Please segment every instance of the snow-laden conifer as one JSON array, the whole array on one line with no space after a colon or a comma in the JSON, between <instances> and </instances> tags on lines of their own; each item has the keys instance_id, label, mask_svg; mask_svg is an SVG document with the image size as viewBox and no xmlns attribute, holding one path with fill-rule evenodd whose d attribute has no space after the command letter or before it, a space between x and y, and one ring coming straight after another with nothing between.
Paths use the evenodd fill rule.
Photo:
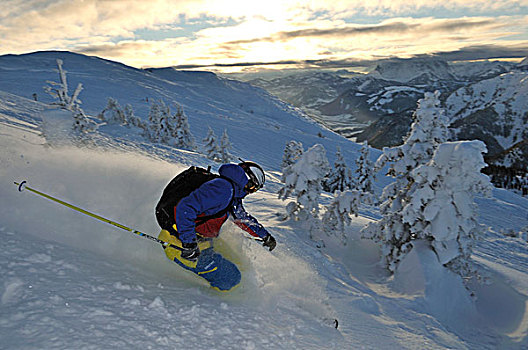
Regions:
<instances>
[{"instance_id":1,"label":"snow-laden conifer","mask_svg":"<svg viewBox=\"0 0 528 350\"><path fill-rule=\"evenodd\" d=\"M234 157L233 156L230 152L232 146L230 142L229 137L227 133L227 129L224 129L224 130L220 143L219 148L219 152L221 160L221 162L226 163L230 162Z\"/></svg>"},{"instance_id":2,"label":"snow-laden conifer","mask_svg":"<svg viewBox=\"0 0 528 350\"><path fill-rule=\"evenodd\" d=\"M384 188L381 198L380 212L382 217L379 221L371 223L362 231L364 236L382 243L382 259L389 270L393 272L402 258L412 247L411 241L415 238L410 230L410 226L403 218L403 209L410 200L410 193L413 187L414 181L412 174L413 170L420 166L429 163L438 145L447 140L447 119L444 114L444 110L440 107L439 92L431 93L426 93L423 99L418 101L418 107L414 114L414 121L411 126L411 131L401 146L383 149L383 153L376 163L376 167L380 168L390 162L388 174L396 180Z\"/></svg>"},{"instance_id":3,"label":"snow-laden conifer","mask_svg":"<svg viewBox=\"0 0 528 350\"><path fill-rule=\"evenodd\" d=\"M171 136L174 140L174 143L176 147L184 149L193 150L196 148L195 144L195 140L192 134L191 135L188 119L181 106L177 105L176 108L177 108L176 113L171 115L169 111L170 118L167 122L167 128L170 130Z\"/></svg>"},{"instance_id":4,"label":"snow-laden conifer","mask_svg":"<svg viewBox=\"0 0 528 350\"><path fill-rule=\"evenodd\" d=\"M155 142L160 142L163 138L164 131L162 126L163 114L163 110L165 106L164 102L162 100L151 103L149 112L148 117L148 126L145 131L145 135L150 141Z\"/></svg>"},{"instance_id":5,"label":"snow-laden conifer","mask_svg":"<svg viewBox=\"0 0 528 350\"><path fill-rule=\"evenodd\" d=\"M207 158L217 162L221 162L221 155L220 157L219 147L216 140L216 136L212 128L209 125L208 129L208 133L205 139L203 139L204 145L204 151Z\"/></svg>"},{"instance_id":6,"label":"snow-laden conifer","mask_svg":"<svg viewBox=\"0 0 528 350\"><path fill-rule=\"evenodd\" d=\"M125 113L121 107L116 99L109 97L105 108L100 115L100 119L110 125L121 125L123 126L128 124Z\"/></svg>"},{"instance_id":7,"label":"snow-laden conifer","mask_svg":"<svg viewBox=\"0 0 528 350\"><path fill-rule=\"evenodd\" d=\"M429 242L438 257L439 261L464 277L468 275L471 270L469 262L473 244L483 229L477 221L478 215L477 206L474 201L474 195L491 195L492 186L487 176L481 173L481 169L486 166L482 155L488 150L482 141L460 141L458 142L447 142L438 146L431 161L413 170L411 174L414 181L408 194L408 199L401 210L403 223L408 227L410 235L413 239L423 239Z\"/></svg>"},{"instance_id":8,"label":"snow-laden conifer","mask_svg":"<svg viewBox=\"0 0 528 350\"><path fill-rule=\"evenodd\" d=\"M281 171L285 169L289 166L295 163L303 153L303 146L301 142L295 141L293 140L288 142L285 148L283 155L281 166Z\"/></svg>"},{"instance_id":9,"label":"snow-laden conifer","mask_svg":"<svg viewBox=\"0 0 528 350\"><path fill-rule=\"evenodd\" d=\"M160 137L159 141L160 143L172 146L174 145L174 141L175 129L176 127L174 121L172 113L171 115L170 107L164 103L161 99L159 103L160 105L160 126L159 133Z\"/></svg>"},{"instance_id":10,"label":"snow-laden conifer","mask_svg":"<svg viewBox=\"0 0 528 350\"><path fill-rule=\"evenodd\" d=\"M148 126L146 129L145 135L150 141L164 144L184 149L193 150L196 148L194 138L190 132L188 120L180 105L176 105L177 110L176 113L172 114L169 106L167 106L163 100L153 101L151 105L148 117ZM135 122L141 126L141 123Z\"/></svg>"},{"instance_id":11,"label":"snow-laden conifer","mask_svg":"<svg viewBox=\"0 0 528 350\"><path fill-rule=\"evenodd\" d=\"M352 216L358 216L359 208L360 204L365 201L366 194L356 190L347 190L343 192L337 190L334 194L334 196L331 202L327 207L322 217L322 226L324 231L329 235L334 235L339 236L343 244L347 244L346 226L350 225Z\"/></svg>"},{"instance_id":12,"label":"snow-laden conifer","mask_svg":"<svg viewBox=\"0 0 528 350\"><path fill-rule=\"evenodd\" d=\"M358 215L360 205L365 204L369 205L373 204L373 185L372 187L373 167L368 158L368 146L365 141L362 148L360 157L356 160L357 168L355 172L356 178L354 179L351 172L346 165L339 149L337 150L336 159L333 170L326 181L327 190L334 193L333 199L325 209L326 209L322 217L323 228L327 234L339 236L343 244L347 244L346 228L351 222L351 218Z\"/></svg>"},{"instance_id":13,"label":"snow-laden conifer","mask_svg":"<svg viewBox=\"0 0 528 350\"><path fill-rule=\"evenodd\" d=\"M282 179L284 183L283 187L279 192L279 198L285 200L291 196L296 200L288 203L286 207L288 217L305 222L311 234L319 225L319 198L322 191L322 183L325 176L329 170L329 164L326 155L326 151L322 145L316 144L302 154L296 162L288 167L284 170Z\"/></svg>"},{"instance_id":14,"label":"snow-laden conifer","mask_svg":"<svg viewBox=\"0 0 528 350\"><path fill-rule=\"evenodd\" d=\"M373 178L374 176L373 165L368 156L369 154L369 148L366 141L362 143L362 147L360 150L360 157L356 160L355 181L355 189L361 192L366 193L373 193Z\"/></svg>"},{"instance_id":15,"label":"snow-laden conifer","mask_svg":"<svg viewBox=\"0 0 528 350\"><path fill-rule=\"evenodd\" d=\"M352 171L348 168L342 155L339 146L336 152L336 159L334 163L334 167L335 168L331 169L324 182L324 187L325 191L332 193L338 191L342 192L346 190L354 188L354 181L352 175Z\"/></svg>"},{"instance_id":16,"label":"snow-laden conifer","mask_svg":"<svg viewBox=\"0 0 528 350\"><path fill-rule=\"evenodd\" d=\"M140 128L144 130L146 129L146 124L137 116L136 116L133 108L130 104L126 104L124 108L123 112L125 116L125 119L128 123L128 125Z\"/></svg>"},{"instance_id":17,"label":"snow-laden conifer","mask_svg":"<svg viewBox=\"0 0 528 350\"><path fill-rule=\"evenodd\" d=\"M409 133L401 146L390 148L384 148L383 153L376 162L376 169L380 169L389 162L392 162L389 171L389 175L396 177L401 177L408 174L419 165L427 163L431 159L435 149L441 143L447 141L448 135L448 121L444 109L440 107L440 91L433 93L425 93L424 98L418 101L418 107L413 116L414 119Z\"/></svg>"}]
</instances>

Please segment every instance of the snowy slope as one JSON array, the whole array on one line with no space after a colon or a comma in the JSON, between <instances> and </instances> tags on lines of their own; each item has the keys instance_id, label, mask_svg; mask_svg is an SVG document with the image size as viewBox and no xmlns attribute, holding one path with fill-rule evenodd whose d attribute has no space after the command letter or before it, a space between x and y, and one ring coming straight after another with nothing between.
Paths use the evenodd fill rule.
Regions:
<instances>
[{"instance_id":1,"label":"snowy slope","mask_svg":"<svg viewBox=\"0 0 528 350\"><path fill-rule=\"evenodd\" d=\"M447 110L452 116L453 122L466 118L479 111L488 110L494 111L496 115L494 134L489 136L494 136L503 148L507 148L518 142L524 138L528 137L528 133L525 128L528 121L526 114L528 107L528 102L525 97L528 95L528 74L521 72L512 72L459 89L449 96L446 102Z\"/></svg>"},{"instance_id":2,"label":"snowy slope","mask_svg":"<svg viewBox=\"0 0 528 350\"><path fill-rule=\"evenodd\" d=\"M528 72L518 72L504 73L492 79L484 80L460 89L451 94L446 101L447 113L452 116L452 128L459 139L466 139L479 138L486 142L490 154L495 155L514 146L524 140L528 139L528 131L526 127L528 123L528 101L526 97L528 93ZM523 154L524 161L520 161L520 168L527 167L526 154Z\"/></svg>"},{"instance_id":3,"label":"snowy slope","mask_svg":"<svg viewBox=\"0 0 528 350\"><path fill-rule=\"evenodd\" d=\"M270 179L264 189L246 200L246 207L277 237L278 248L270 253L231 224L222 231L223 251L240 265L244 283L232 293L217 293L206 286L204 282L168 261L157 244L78 213L26 191L19 193L12 182L26 179L35 188L149 234L158 234L152 210L165 183L188 164L210 165L199 153L164 148L137 140L122 140L117 130L107 130L108 145L94 149L70 147L48 148L39 134L44 104L19 96L26 95L3 81L0 95L0 173L4 184L0 188L0 349L155 349L178 348L212 349L522 349L528 347L528 261L524 239L502 236L499 231L512 229L517 232L528 224L528 200L506 191L496 191L493 198L479 200L481 221L492 229L476 246L475 258L488 274L488 284L475 287L475 298L471 298L459 279L439 266L432 253L418 247L408 256L395 276L388 276L378 264L378 248L371 242L358 239L360 229L376 215L376 210L365 208L349 229L350 244L342 247L336 239L323 237L324 243L311 241L300 223L279 220L276 214L285 204L277 199L278 172L285 140L297 139L307 147L318 141L324 144L329 154L339 144L349 165L353 165L359 146L322 129L299 116L297 112L258 91L250 96L247 85L240 85L255 113L240 111L235 96L225 95L220 102L213 98L217 88L188 76L177 80L182 89L172 93L177 102L185 101L193 134L205 133L209 123L216 130L227 128L240 155L265 164ZM150 89L169 95L170 80L150 76L169 72L141 72L105 62L107 69L96 68L84 61L82 81L106 80L96 91L100 96L126 95L127 88L135 92L139 85L151 84ZM98 100L86 88L81 95L85 110L99 111ZM25 64L11 62L11 70L2 70L2 77L23 72ZM122 78L128 72L138 78L137 84ZM215 113L223 107L226 118L215 118ZM332 319L339 319L339 329L332 328ZM36 72L29 81L38 86ZM261 120L275 120L271 127ZM199 100L208 100L208 105L198 105ZM65 58L65 68L74 70ZM241 83L224 82L231 87ZM315 136L320 131L326 138Z\"/></svg>"},{"instance_id":4,"label":"snowy slope","mask_svg":"<svg viewBox=\"0 0 528 350\"><path fill-rule=\"evenodd\" d=\"M487 78L491 78L503 73L509 72L515 67L515 63L499 61L493 61L483 60L485 61L469 62L455 62L450 64L451 70L456 77L468 81L479 81Z\"/></svg>"},{"instance_id":5,"label":"snowy slope","mask_svg":"<svg viewBox=\"0 0 528 350\"><path fill-rule=\"evenodd\" d=\"M436 80L453 80L454 78L449 66L446 61L439 59L432 59L428 58L424 59L415 58L413 59L394 59L382 61L379 63L371 74L387 80L392 80L402 82L408 82L425 74L429 79Z\"/></svg>"},{"instance_id":6,"label":"snowy slope","mask_svg":"<svg viewBox=\"0 0 528 350\"><path fill-rule=\"evenodd\" d=\"M82 83L84 88L80 95L84 111L94 116L101 112L106 106L108 97L113 97L123 106L130 103L136 115L146 118L152 101L163 99L169 106L174 108L174 103L181 105L189 120L191 131L199 142L207 135L208 124L219 137L225 128L229 125L229 138L234 147L233 154L245 158L251 158L256 154L266 166L273 166L274 159L266 159L268 153L253 145L254 138L248 136L249 129L263 139L274 139L278 141L266 145L274 155L282 152L287 142L298 137L304 137L310 144L322 142L332 155L335 151L334 143L348 143L345 139L321 128L314 122L310 123L298 112L261 89L253 87L249 84L222 78L207 72L177 72L170 68L164 69L140 70L102 59L65 52L40 52L32 54L0 56L0 90L28 98L36 93L40 102L49 103L51 98L43 89L47 81L58 81L56 59L62 59L67 73L70 90L74 90L78 83ZM323 139L318 136L319 131L327 138ZM278 140L275 135L280 135Z\"/></svg>"}]
</instances>

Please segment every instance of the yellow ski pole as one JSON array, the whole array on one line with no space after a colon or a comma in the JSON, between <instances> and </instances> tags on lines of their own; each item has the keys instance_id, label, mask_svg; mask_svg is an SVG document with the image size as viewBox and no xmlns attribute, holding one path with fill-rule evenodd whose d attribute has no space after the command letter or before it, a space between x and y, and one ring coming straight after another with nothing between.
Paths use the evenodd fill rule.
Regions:
<instances>
[{"instance_id":1,"label":"yellow ski pole","mask_svg":"<svg viewBox=\"0 0 528 350\"><path fill-rule=\"evenodd\" d=\"M31 192L60 204L84 214L96 219L112 225L119 228L137 235L151 240L161 244L165 247L171 246L172 247L179 250L183 249L150 235L146 234L142 232L128 227L121 224L105 218L99 215L92 213L81 208L56 198L32 188L27 185L27 181L23 180L21 183L15 182L13 183L18 186L18 190L21 192L26 189Z\"/></svg>"}]
</instances>

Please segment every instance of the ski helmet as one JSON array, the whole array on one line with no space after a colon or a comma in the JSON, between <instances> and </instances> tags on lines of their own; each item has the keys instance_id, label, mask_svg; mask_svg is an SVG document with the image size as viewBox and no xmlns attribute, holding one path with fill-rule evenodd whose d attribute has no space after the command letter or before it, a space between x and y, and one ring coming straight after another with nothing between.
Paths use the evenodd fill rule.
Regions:
<instances>
[{"instance_id":1,"label":"ski helmet","mask_svg":"<svg viewBox=\"0 0 528 350\"><path fill-rule=\"evenodd\" d=\"M264 186L265 180L265 174L262 168L257 164L253 162L248 161L244 161L238 164L238 165L242 167L249 179L244 189L248 193L253 193L257 191Z\"/></svg>"}]
</instances>

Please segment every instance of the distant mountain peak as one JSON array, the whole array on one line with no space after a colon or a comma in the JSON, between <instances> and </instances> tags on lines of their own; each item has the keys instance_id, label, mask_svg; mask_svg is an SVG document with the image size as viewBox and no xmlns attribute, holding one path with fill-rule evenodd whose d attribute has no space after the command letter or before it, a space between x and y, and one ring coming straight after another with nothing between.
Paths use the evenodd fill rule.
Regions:
<instances>
[{"instance_id":1,"label":"distant mountain peak","mask_svg":"<svg viewBox=\"0 0 528 350\"><path fill-rule=\"evenodd\" d=\"M448 64L447 61L436 58L420 58L404 59L397 58L379 62L375 69L371 74L387 80L392 80L400 82L408 82L425 74L434 79L452 79L453 77Z\"/></svg>"}]
</instances>

